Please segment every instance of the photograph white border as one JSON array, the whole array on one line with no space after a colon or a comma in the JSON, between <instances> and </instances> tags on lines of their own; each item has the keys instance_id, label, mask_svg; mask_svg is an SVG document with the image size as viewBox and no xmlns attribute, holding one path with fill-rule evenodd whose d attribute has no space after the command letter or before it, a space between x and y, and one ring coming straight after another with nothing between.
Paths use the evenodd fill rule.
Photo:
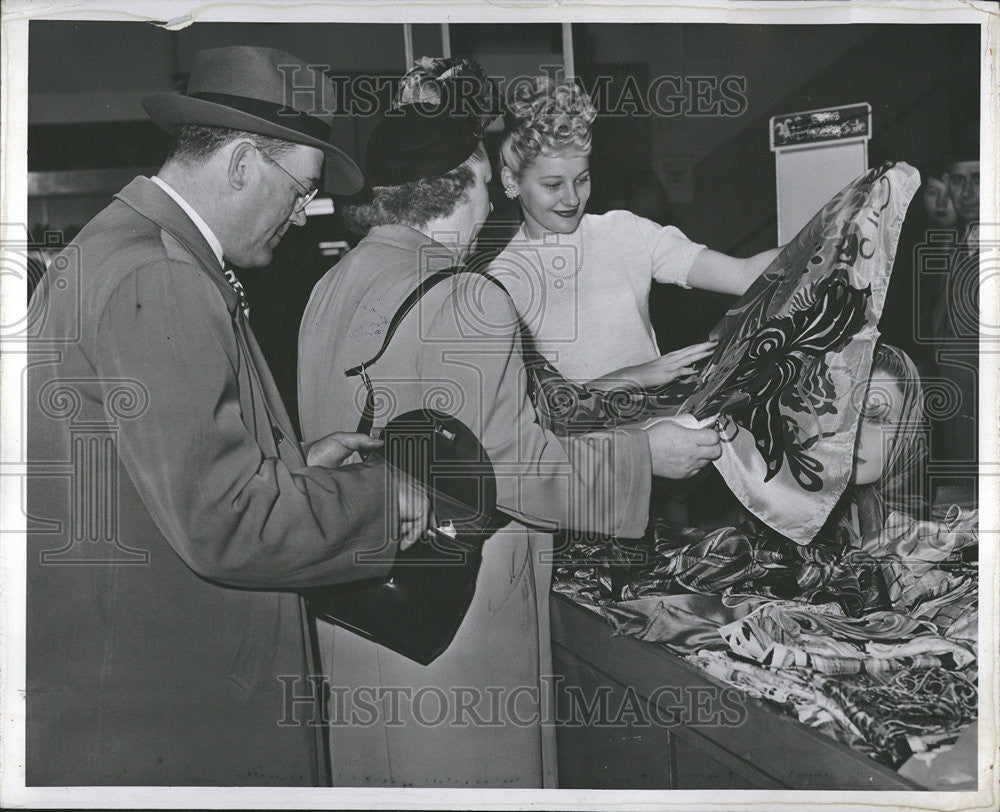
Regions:
<instances>
[{"instance_id":1,"label":"photograph white border","mask_svg":"<svg viewBox=\"0 0 1000 812\"><path fill-rule=\"evenodd\" d=\"M988 326L980 348L980 457L983 461L980 489L980 654L979 791L958 793L896 792L497 790L294 788L110 787L24 788L24 727L25 551L23 493L25 442L21 380L27 355L15 345L0 344L0 599L2 631L0 806L56 807L352 808L734 809L802 808L803 803L837 809L902 806L913 809L994 809L1000 806L997 789L998 724L997 605L1000 571L997 540L1000 535L1000 457L997 378L1000 365L1000 256L982 256L981 323ZM0 35L2 105L0 109L0 272L5 268L7 250L27 240L27 152L28 20L33 19L152 21L174 29L201 22L401 22L409 14L423 22L644 22L753 24L978 23L982 25L981 54L981 245L1000 245L998 197L998 75L1000 71L1000 11L990 2L714 2L631 2L626 6L608 2L344 2L191 2L187 0L5 0ZM11 325L24 316L28 281L21 275L0 273L0 326Z\"/></svg>"}]
</instances>

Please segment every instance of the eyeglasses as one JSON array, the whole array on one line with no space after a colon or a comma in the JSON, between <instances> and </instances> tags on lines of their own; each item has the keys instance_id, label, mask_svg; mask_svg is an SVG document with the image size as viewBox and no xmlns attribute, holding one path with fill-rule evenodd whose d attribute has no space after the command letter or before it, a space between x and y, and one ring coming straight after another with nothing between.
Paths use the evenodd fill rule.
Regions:
<instances>
[{"instance_id":1,"label":"eyeglasses","mask_svg":"<svg viewBox=\"0 0 1000 812\"><path fill-rule=\"evenodd\" d=\"M300 187L306 190L304 193L297 193L293 212L297 213L303 211L310 201L315 197L319 190L317 186L310 189L300 181L279 162L272 156L263 150L259 150L264 157L276 166Z\"/></svg>"}]
</instances>

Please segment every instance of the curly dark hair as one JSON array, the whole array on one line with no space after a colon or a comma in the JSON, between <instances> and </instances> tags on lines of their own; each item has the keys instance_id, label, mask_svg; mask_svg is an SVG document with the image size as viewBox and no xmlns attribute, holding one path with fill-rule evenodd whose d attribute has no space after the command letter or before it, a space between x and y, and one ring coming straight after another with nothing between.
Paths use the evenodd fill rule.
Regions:
<instances>
[{"instance_id":1,"label":"curly dark hair","mask_svg":"<svg viewBox=\"0 0 1000 812\"><path fill-rule=\"evenodd\" d=\"M481 141L475 151L459 166L439 176L421 179L397 186L377 186L372 188L370 198L361 202L344 204L340 209L342 220L349 229L360 235L364 235L372 228L379 225L405 225L419 229L435 218L450 216L475 182L474 164L489 161Z\"/></svg>"}]
</instances>

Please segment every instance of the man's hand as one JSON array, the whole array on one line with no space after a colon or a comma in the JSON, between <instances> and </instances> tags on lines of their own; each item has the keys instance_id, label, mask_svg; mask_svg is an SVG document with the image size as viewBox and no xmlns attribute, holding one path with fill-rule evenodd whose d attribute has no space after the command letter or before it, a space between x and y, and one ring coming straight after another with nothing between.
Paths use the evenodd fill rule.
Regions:
<instances>
[{"instance_id":1,"label":"man's hand","mask_svg":"<svg viewBox=\"0 0 1000 812\"><path fill-rule=\"evenodd\" d=\"M310 443L302 444L308 466L336 467L340 465L355 452L366 454L383 447L382 441L372 438L368 435L343 432L335 432Z\"/></svg>"},{"instance_id":2,"label":"man's hand","mask_svg":"<svg viewBox=\"0 0 1000 812\"><path fill-rule=\"evenodd\" d=\"M721 456L721 447L719 433L714 428L687 428L670 419L663 419L651 423L644 427L649 439L652 463L652 472L656 475L673 479L683 479L693 476L710 461L717 459Z\"/></svg>"},{"instance_id":3,"label":"man's hand","mask_svg":"<svg viewBox=\"0 0 1000 812\"><path fill-rule=\"evenodd\" d=\"M400 540L400 550L406 550L425 535L432 522L431 504L425 489L417 481L402 473L388 468L390 479L389 493L390 505L394 505L391 525L399 529L394 537Z\"/></svg>"},{"instance_id":4,"label":"man's hand","mask_svg":"<svg viewBox=\"0 0 1000 812\"><path fill-rule=\"evenodd\" d=\"M430 501L424 488L415 480L393 469L387 469L390 479L389 496L391 510L390 527L394 528L393 538L400 540L400 549L405 550L426 534L431 520ZM355 452L366 454L382 448L384 442L363 434L343 432L335 432L303 446L307 464L311 466L338 467Z\"/></svg>"}]
</instances>

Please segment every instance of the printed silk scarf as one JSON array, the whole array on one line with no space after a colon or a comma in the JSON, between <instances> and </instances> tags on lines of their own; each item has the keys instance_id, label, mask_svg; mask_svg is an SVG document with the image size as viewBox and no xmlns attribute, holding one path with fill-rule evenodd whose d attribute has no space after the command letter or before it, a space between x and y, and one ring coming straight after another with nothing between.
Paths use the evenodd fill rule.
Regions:
<instances>
[{"instance_id":1,"label":"printed silk scarf","mask_svg":"<svg viewBox=\"0 0 1000 812\"><path fill-rule=\"evenodd\" d=\"M898 237L907 206L921 181L916 170L905 164L886 163L853 181L812 218L712 331L720 346L697 379L684 387L670 385L657 393L663 402L684 397L676 411L702 419L717 414L724 444L722 457L715 463L733 493L757 517L798 544L808 544L817 534L852 476L855 440Z\"/></svg>"}]
</instances>

